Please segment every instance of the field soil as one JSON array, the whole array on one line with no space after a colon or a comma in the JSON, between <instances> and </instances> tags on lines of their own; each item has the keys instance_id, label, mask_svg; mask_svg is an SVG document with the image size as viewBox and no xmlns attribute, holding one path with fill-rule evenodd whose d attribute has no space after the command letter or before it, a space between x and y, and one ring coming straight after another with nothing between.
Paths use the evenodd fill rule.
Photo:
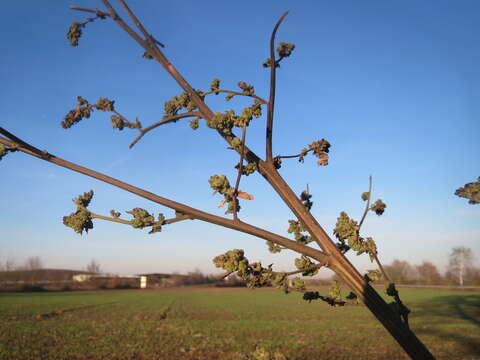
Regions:
<instances>
[{"instance_id":1,"label":"field soil","mask_svg":"<svg viewBox=\"0 0 480 360\"><path fill-rule=\"evenodd\" d=\"M160 290L30 293L0 293L0 359L203 359L240 360L386 359L407 359L403 351L364 306L331 307L323 302L306 302L296 293L286 295L277 290L268 289L252 290L241 288L210 288L197 287ZM480 292L418 289L402 289L401 296L412 311L410 323L416 333L438 359L480 359Z\"/></svg>"}]
</instances>

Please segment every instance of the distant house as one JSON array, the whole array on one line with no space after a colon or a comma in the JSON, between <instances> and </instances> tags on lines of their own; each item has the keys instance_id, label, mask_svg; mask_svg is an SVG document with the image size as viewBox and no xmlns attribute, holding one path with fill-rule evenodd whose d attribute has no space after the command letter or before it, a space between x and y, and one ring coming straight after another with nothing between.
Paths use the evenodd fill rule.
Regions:
<instances>
[{"instance_id":1,"label":"distant house","mask_svg":"<svg viewBox=\"0 0 480 360\"><path fill-rule=\"evenodd\" d=\"M94 274L89 274L84 273L80 274L76 274L72 276L72 280L75 281L81 282L90 280L93 275Z\"/></svg>"},{"instance_id":2,"label":"distant house","mask_svg":"<svg viewBox=\"0 0 480 360\"><path fill-rule=\"evenodd\" d=\"M146 273L144 274L137 274L137 276L142 277L146 279L146 284L145 282L147 288L164 287L172 287L184 285L188 276L184 275L176 274L154 273Z\"/></svg>"},{"instance_id":3,"label":"distant house","mask_svg":"<svg viewBox=\"0 0 480 360\"><path fill-rule=\"evenodd\" d=\"M112 274L102 274L84 273L80 273L73 276L71 280L78 282L87 282L96 286L103 289L117 288L118 289L138 288L142 288L146 287L142 284L142 277L134 275L135 276L123 276Z\"/></svg>"}]
</instances>

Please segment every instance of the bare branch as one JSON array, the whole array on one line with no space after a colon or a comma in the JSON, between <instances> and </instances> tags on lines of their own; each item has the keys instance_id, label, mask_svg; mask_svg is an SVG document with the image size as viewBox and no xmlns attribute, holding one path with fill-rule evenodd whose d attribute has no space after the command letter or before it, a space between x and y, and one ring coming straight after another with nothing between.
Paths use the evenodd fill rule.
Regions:
<instances>
[{"instance_id":1,"label":"bare branch","mask_svg":"<svg viewBox=\"0 0 480 360\"><path fill-rule=\"evenodd\" d=\"M289 12L287 11L281 15L274 28L271 35L270 44L270 59L271 65L270 88L270 95L268 105L267 121L266 134L266 161L269 162L272 160L272 139L273 123L274 105L275 99L276 77L276 66L274 49L275 45L275 36L278 29L280 25Z\"/></svg>"},{"instance_id":2,"label":"bare branch","mask_svg":"<svg viewBox=\"0 0 480 360\"><path fill-rule=\"evenodd\" d=\"M270 241L313 258L320 262L327 262L329 258L327 254L294 241L249 224L214 215L162 197L140 188L131 185L103 174L49 154L49 157L44 156L39 150L19 139L21 143L8 140L0 137L0 143L10 147L16 146L17 150L44 160L57 165L74 171L99 180L117 187L151 201L173 209L193 218L239 231ZM8 132L0 128L1 133ZM31 149L37 149L33 152Z\"/></svg>"},{"instance_id":3,"label":"bare branch","mask_svg":"<svg viewBox=\"0 0 480 360\"><path fill-rule=\"evenodd\" d=\"M140 133L132 142L129 146L129 148L131 148L148 132L156 128L157 127L168 123L175 122L180 119L188 117L200 117L200 113L198 112L188 112L186 113L178 114L171 116L165 117L161 120L145 128L141 129L139 129Z\"/></svg>"}]
</instances>

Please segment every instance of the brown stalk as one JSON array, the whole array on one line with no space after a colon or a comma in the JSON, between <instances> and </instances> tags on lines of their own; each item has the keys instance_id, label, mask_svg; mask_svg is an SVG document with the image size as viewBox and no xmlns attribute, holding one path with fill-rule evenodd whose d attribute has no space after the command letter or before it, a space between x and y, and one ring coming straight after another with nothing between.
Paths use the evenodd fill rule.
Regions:
<instances>
[{"instance_id":1,"label":"brown stalk","mask_svg":"<svg viewBox=\"0 0 480 360\"><path fill-rule=\"evenodd\" d=\"M0 137L0 143L9 147L14 147L18 150L30 155L82 174L99 180L117 187L159 204L175 210L193 218L239 231L270 241L283 246L287 248L307 255L319 261L324 262L328 261L329 256L322 252L265 230L243 222L217 216L159 196L145 190L126 183L119 180L60 158L53 155L45 156L43 152L30 145L27 147L20 143ZM0 127L0 134L9 133ZM33 152L31 149L37 149Z\"/></svg>"},{"instance_id":2,"label":"brown stalk","mask_svg":"<svg viewBox=\"0 0 480 360\"><path fill-rule=\"evenodd\" d=\"M335 244L316 220L305 208L302 203L288 185L278 173L271 162L264 162L254 153L245 147L247 161L256 162L259 172L271 185L285 203L299 220L301 220L310 234L325 252L331 255L329 265L346 283L352 289L403 348L413 359L433 359L434 357L417 337L399 320L397 316L372 287L366 282L364 278L339 250ZM157 46L150 46L126 24L118 16L108 0L101 0L109 10L116 23L129 34L162 65L187 93L199 108L203 118L210 119L213 113L188 83L168 60ZM234 135L227 135L219 133L230 145Z\"/></svg>"},{"instance_id":3,"label":"brown stalk","mask_svg":"<svg viewBox=\"0 0 480 360\"><path fill-rule=\"evenodd\" d=\"M316 220L305 208L302 203L278 173L271 162L264 162L254 153L245 146L247 161L257 163L259 172L271 185L290 209L304 224L311 236L321 247L325 251L331 255L329 265L346 283L352 289L403 348L413 359L433 359L432 355L419 339L397 317L383 299L365 280L352 264L346 259ZM115 21L161 64L188 94L199 108L203 118L210 119L213 113L163 54L159 48L155 46L151 48L146 45L145 41L141 38L119 18L107 0L101 0L110 8ZM235 135L228 135L218 132L230 144Z\"/></svg>"},{"instance_id":4,"label":"brown stalk","mask_svg":"<svg viewBox=\"0 0 480 360\"><path fill-rule=\"evenodd\" d=\"M272 160L272 145L273 127L274 105L275 100L276 80L276 65L274 49L275 45L275 36L278 29L280 25L289 12L287 11L281 15L274 28L271 35L270 44L270 65L271 69L270 78L270 93L268 105L267 119L266 134L266 161L269 162Z\"/></svg>"},{"instance_id":5,"label":"brown stalk","mask_svg":"<svg viewBox=\"0 0 480 360\"><path fill-rule=\"evenodd\" d=\"M129 146L129 148L131 148L148 132L160 126L168 123L175 122L180 119L188 117L199 117L200 113L198 112L188 112L186 113L178 114L171 116L166 117L159 121L145 128L141 129L139 129L140 134L135 138Z\"/></svg>"}]
</instances>

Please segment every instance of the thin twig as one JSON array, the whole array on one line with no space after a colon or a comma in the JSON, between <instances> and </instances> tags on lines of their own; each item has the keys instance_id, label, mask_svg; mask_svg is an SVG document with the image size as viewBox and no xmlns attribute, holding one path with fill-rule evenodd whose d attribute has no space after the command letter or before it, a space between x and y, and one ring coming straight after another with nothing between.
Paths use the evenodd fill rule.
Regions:
<instances>
[{"instance_id":1,"label":"thin twig","mask_svg":"<svg viewBox=\"0 0 480 360\"><path fill-rule=\"evenodd\" d=\"M132 221L127 220L113 217L105 216L91 212L92 211L86 210L90 213L90 217L108 221L120 223L128 225L132 225Z\"/></svg>"},{"instance_id":2,"label":"thin twig","mask_svg":"<svg viewBox=\"0 0 480 360\"><path fill-rule=\"evenodd\" d=\"M366 202L366 206L363 214L361 219L359 223L359 229L360 229L365 219L370 207L370 204L372 192L372 177L370 174L369 179L369 183L368 198Z\"/></svg>"},{"instance_id":3,"label":"thin twig","mask_svg":"<svg viewBox=\"0 0 480 360\"><path fill-rule=\"evenodd\" d=\"M90 214L91 217L103 220L120 223L128 225L132 225L132 221L119 218L106 216L94 213L89 210L86 209ZM191 216L185 215L186 216L177 217L164 220L163 224L161 225L166 225L186 220L191 219L191 220L195 219Z\"/></svg>"},{"instance_id":4,"label":"thin twig","mask_svg":"<svg viewBox=\"0 0 480 360\"><path fill-rule=\"evenodd\" d=\"M188 117L199 117L202 115L198 112L188 112L186 113L178 114L171 116L165 117L161 120L145 128L141 129L139 129L140 133L132 142L129 146L129 148L131 148L148 132L156 128L157 127L168 123L175 122L180 119Z\"/></svg>"},{"instance_id":5,"label":"thin twig","mask_svg":"<svg viewBox=\"0 0 480 360\"><path fill-rule=\"evenodd\" d=\"M234 95L249 97L256 99L261 103L265 105L269 103L268 102L262 98L254 94L252 95L246 95L240 92L233 91L227 90L218 89L216 90L212 90L208 92L204 92L203 94L204 96L212 94L221 93L226 93Z\"/></svg>"},{"instance_id":6,"label":"thin twig","mask_svg":"<svg viewBox=\"0 0 480 360\"><path fill-rule=\"evenodd\" d=\"M72 6L69 6L70 9L79 11L93 13L97 15L97 16L101 16L110 17L110 14L99 10L98 9L94 9L84 8L76 6L70 5Z\"/></svg>"},{"instance_id":7,"label":"thin twig","mask_svg":"<svg viewBox=\"0 0 480 360\"><path fill-rule=\"evenodd\" d=\"M271 64L270 83L270 95L268 105L267 121L266 134L266 161L269 162L272 160L272 144L273 118L275 97L276 77L276 68L274 48L275 46L275 36L279 26L287 15L288 10L281 15L274 28L271 35L270 44L270 60Z\"/></svg>"},{"instance_id":8,"label":"thin twig","mask_svg":"<svg viewBox=\"0 0 480 360\"><path fill-rule=\"evenodd\" d=\"M366 201L366 204L364 212L358 226L359 231L370 209L370 205L372 196L372 190L373 184L372 177L370 174L369 178L369 182L368 197ZM375 252L373 256L378 266L384 277L387 281L391 282L390 278L384 269Z\"/></svg>"},{"instance_id":9,"label":"thin twig","mask_svg":"<svg viewBox=\"0 0 480 360\"><path fill-rule=\"evenodd\" d=\"M299 153L300 154L292 155L278 155L274 158L278 159L282 159L293 158L301 157L307 155L310 151L314 151L314 149L308 149L307 151Z\"/></svg>"},{"instance_id":10,"label":"thin twig","mask_svg":"<svg viewBox=\"0 0 480 360\"><path fill-rule=\"evenodd\" d=\"M319 269L324 266L326 265L324 264L316 264L307 268L300 270L293 271L285 273L286 276L289 276L301 273L309 272L315 270Z\"/></svg>"},{"instance_id":11,"label":"thin twig","mask_svg":"<svg viewBox=\"0 0 480 360\"><path fill-rule=\"evenodd\" d=\"M233 196L234 198L234 209L233 216L235 221L239 220L238 219L237 214L237 204L238 190L240 182L241 177L243 172L243 165L244 155L246 136L246 126L245 124L242 128L242 143L240 155L240 159L235 188Z\"/></svg>"}]
</instances>

